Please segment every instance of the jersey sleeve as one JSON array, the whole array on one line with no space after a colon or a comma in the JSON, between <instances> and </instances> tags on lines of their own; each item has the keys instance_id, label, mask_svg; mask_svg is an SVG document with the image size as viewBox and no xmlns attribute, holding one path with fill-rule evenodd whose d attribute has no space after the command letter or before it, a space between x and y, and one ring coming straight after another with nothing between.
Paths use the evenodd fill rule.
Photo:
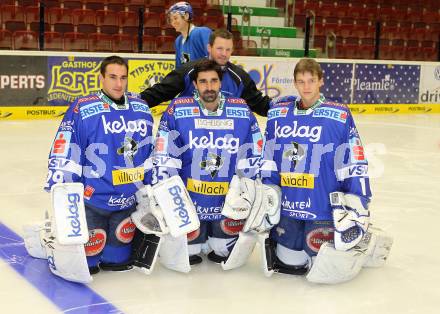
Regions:
<instances>
[{"instance_id":1,"label":"jersey sleeve","mask_svg":"<svg viewBox=\"0 0 440 314\"><path fill-rule=\"evenodd\" d=\"M52 185L57 183L74 182L82 182L82 168L84 161L84 148L87 142L87 138L85 133L82 129L82 121L81 116L78 111L78 104L76 100L69 108L64 117L58 129L49 154L47 179L44 188L46 191L50 191Z\"/></svg>"},{"instance_id":2,"label":"jersey sleeve","mask_svg":"<svg viewBox=\"0 0 440 314\"><path fill-rule=\"evenodd\" d=\"M249 116L250 120L250 128L247 134L245 141L241 147L237 159L237 169L236 173L243 177L247 177L253 179L259 176L259 165L263 147L263 139L257 120L251 111Z\"/></svg>"},{"instance_id":3,"label":"jersey sleeve","mask_svg":"<svg viewBox=\"0 0 440 314\"><path fill-rule=\"evenodd\" d=\"M281 154L279 149L276 149L276 139L275 132L274 119L270 119L271 108L268 113L269 117L267 121L265 133L263 154L262 154L260 166L260 171L263 183L266 184L280 185L280 175L277 165L281 165Z\"/></svg>"},{"instance_id":4,"label":"jersey sleeve","mask_svg":"<svg viewBox=\"0 0 440 314\"><path fill-rule=\"evenodd\" d=\"M342 192L358 195L364 201L368 203L372 196L368 173L368 162L366 158L363 145L353 119L350 113L348 113L346 128L344 134L344 139L345 153L342 162L336 162L336 175L341 184L341 188Z\"/></svg>"},{"instance_id":5,"label":"jersey sleeve","mask_svg":"<svg viewBox=\"0 0 440 314\"><path fill-rule=\"evenodd\" d=\"M161 118L155 140L153 154L152 183L153 185L167 178L175 175L179 175L182 165L181 156L184 150L179 134L175 127L175 120L173 114L173 104L170 104L167 110L163 114Z\"/></svg>"}]
</instances>

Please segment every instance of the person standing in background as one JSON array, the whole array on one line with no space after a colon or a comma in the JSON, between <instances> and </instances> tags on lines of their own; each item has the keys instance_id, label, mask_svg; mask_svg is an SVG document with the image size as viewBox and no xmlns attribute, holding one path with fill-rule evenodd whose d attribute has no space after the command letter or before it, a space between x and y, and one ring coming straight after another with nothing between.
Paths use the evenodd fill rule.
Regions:
<instances>
[{"instance_id":1,"label":"person standing in background","mask_svg":"<svg viewBox=\"0 0 440 314\"><path fill-rule=\"evenodd\" d=\"M170 7L167 11L167 17L169 22L180 35L177 38L175 42L176 57L176 68L179 68L182 64L208 56L207 46L209 42L209 37L212 31L209 27L198 27L193 24L193 10L191 6L188 2L177 2Z\"/></svg>"}]
</instances>

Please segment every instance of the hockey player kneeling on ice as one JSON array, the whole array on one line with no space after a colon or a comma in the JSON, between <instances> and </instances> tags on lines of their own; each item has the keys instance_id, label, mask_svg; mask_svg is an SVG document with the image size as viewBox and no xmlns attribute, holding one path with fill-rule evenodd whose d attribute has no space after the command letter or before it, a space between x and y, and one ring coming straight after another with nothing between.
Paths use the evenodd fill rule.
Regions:
<instances>
[{"instance_id":1,"label":"hockey player kneeling on ice","mask_svg":"<svg viewBox=\"0 0 440 314\"><path fill-rule=\"evenodd\" d=\"M315 60L306 58L299 61L294 70L294 83L300 97L286 96L273 101L269 110L265 136L266 140L264 155L260 169L263 183L281 187L281 200L280 221L268 232L260 234L259 239L263 249L262 262L265 275L270 276L275 272L306 276L309 281L317 283L340 283L354 278L364 266L382 266L388 256L392 243L392 238L369 224L370 214L368 207L371 197L368 173L368 165L360 138L351 114L347 106L327 101L320 92L320 88L323 84L323 73L321 67Z\"/></svg>"},{"instance_id":2,"label":"hockey player kneeling on ice","mask_svg":"<svg viewBox=\"0 0 440 314\"><path fill-rule=\"evenodd\" d=\"M149 217L156 216L154 225L167 234L155 234L160 237L159 261L168 268L183 272L190 272L191 266L202 262L202 252L211 261L224 264L225 269L235 268L243 264L254 247L256 240L255 236L241 232L245 224L247 215L231 219L222 214L226 195L233 192L236 185L235 181L231 182L234 175L255 180L258 173L259 158L262 150L262 137L256 119L242 98L227 97L220 92L222 73L220 66L214 61L204 59L197 63L190 75L196 90L194 97L175 98L162 116L157 133L153 157L154 166L152 175L153 191L157 182L161 183L166 179L177 175L181 178L196 211L201 226L195 231L180 236L173 235L167 218L165 223L170 232L166 232L156 214L155 205L150 206L152 213ZM143 254L142 249L134 255L138 257L149 255L146 263L140 261L139 265L146 264L143 269L147 272L154 254ZM158 241L150 236L139 241L145 247L153 247ZM165 196L159 197L154 192L155 202L160 203ZM253 203L251 199L243 205L249 209ZM165 216L164 206L159 204L163 214Z\"/></svg>"},{"instance_id":3,"label":"hockey player kneeling on ice","mask_svg":"<svg viewBox=\"0 0 440 314\"><path fill-rule=\"evenodd\" d=\"M92 280L91 275L101 270L124 271L132 268L131 253L131 245L135 228L130 216L136 207L135 193L140 185L150 184L151 174L144 171L144 161L149 158L152 148L152 134L153 120L147 104L136 96L126 92L128 73L128 66L125 60L117 56L110 56L101 61L100 80L103 90L85 97L80 97L70 106L61 123L50 151L48 166L49 170L45 189L51 192L53 210L45 223L25 227L25 243L30 255L40 258L47 258L52 273L71 281L88 282Z\"/></svg>"}]
</instances>

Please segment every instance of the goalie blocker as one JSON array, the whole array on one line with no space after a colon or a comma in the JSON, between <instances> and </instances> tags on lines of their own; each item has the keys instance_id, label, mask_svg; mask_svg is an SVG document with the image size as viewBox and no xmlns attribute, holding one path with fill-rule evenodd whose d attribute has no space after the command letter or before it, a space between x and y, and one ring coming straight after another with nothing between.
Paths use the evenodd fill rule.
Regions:
<instances>
[{"instance_id":1,"label":"goalie blocker","mask_svg":"<svg viewBox=\"0 0 440 314\"><path fill-rule=\"evenodd\" d=\"M30 255L37 258L47 258L51 272L58 276L70 281L82 283L88 283L92 281L87 262L84 245L88 240L88 230L85 216L84 199L83 201L84 188L81 183L59 183L52 186L51 190L52 208L52 212L50 215L46 214L47 220L43 223L24 226L24 235L25 247Z\"/></svg>"}]
</instances>

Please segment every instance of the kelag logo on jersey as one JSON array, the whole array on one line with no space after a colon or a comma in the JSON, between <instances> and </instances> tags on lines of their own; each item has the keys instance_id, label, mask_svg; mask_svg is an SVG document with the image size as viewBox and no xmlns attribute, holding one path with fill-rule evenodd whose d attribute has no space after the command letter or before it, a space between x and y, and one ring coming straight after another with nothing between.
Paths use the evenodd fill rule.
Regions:
<instances>
[{"instance_id":1,"label":"kelag logo on jersey","mask_svg":"<svg viewBox=\"0 0 440 314\"><path fill-rule=\"evenodd\" d=\"M102 117L102 121L104 129L105 134L111 133L112 134L118 134L123 132L128 133L134 133L139 132L141 136L146 136L148 127L147 125L147 121L141 119L133 121L125 121L124 117L120 114L120 121L116 120L107 122L104 115Z\"/></svg>"},{"instance_id":2,"label":"kelag logo on jersey","mask_svg":"<svg viewBox=\"0 0 440 314\"><path fill-rule=\"evenodd\" d=\"M51 156L63 157L67 156L72 134L71 132L65 131L60 131L62 132L58 132L54 141L51 151Z\"/></svg>"},{"instance_id":3,"label":"kelag logo on jersey","mask_svg":"<svg viewBox=\"0 0 440 314\"><path fill-rule=\"evenodd\" d=\"M200 116L200 109L197 107L184 107L182 108L175 108L174 111L174 115L175 119L176 119Z\"/></svg>"},{"instance_id":4,"label":"kelag logo on jersey","mask_svg":"<svg viewBox=\"0 0 440 314\"><path fill-rule=\"evenodd\" d=\"M315 109L313 113L313 117L323 117L338 121L344 123L346 122L347 116L347 112L338 109L332 108L317 108L319 109Z\"/></svg>"},{"instance_id":5,"label":"kelag logo on jersey","mask_svg":"<svg viewBox=\"0 0 440 314\"><path fill-rule=\"evenodd\" d=\"M274 108L269 110L268 113L268 120L269 120L280 117L286 117L287 114L289 109L290 108Z\"/></svg>"},{"instance_id":6,"label":"kelag logo on jersey","mask_svg":"<svg viewBox=\"0 0 440 314\"><path fill-rule=\"evenodd\" d=\"M310 142L315 142L319 141L321 135L322 127L320 126L316 126L312 127L307 125L303 126L298 126L298 122L294 120L293 126L287 125L278 125L278 121L275 121L275 136L281 138L290 138L301 137L310 138Z\"/></svg>"},{"instance_id":7,"label":"kelag logo on jersey","mask_svg":"<svg viewBox=\"0 0 440 314\"><path fill-rule=\"evenodd\" d=\"M244 118L249 118L249 111L245 108L227 108L226 111L226 115L227 117Z\"/></svg>"},{"instance_id":8,"label":"kelag logo on jersey","mask_svg":"<svg viewBox=\"0 0 440 314\"><path fill-rule=\"evenodd\" d=\"M220 149L228 151L230 153L237 153L240 144L238 143L240 142L239 138L227 137L218 137L214 138L213 132L208 132L209 136L203 136L199 137L193 136L193 133L190 129L189 134L189 147L192 149L197 148Z\"/></svg>"},{"instance_id":9,"label":"kelag logo on jersey","mask_svg":"<svg viewBox=\"0 0 440 314\"><path fill-rule=\"evenodd\" d=\"M85 119L100 113L103 112L110 112L110 107L108 103L96 102L92 103L84 106L80 108L80 112L82 119Z\"/></svg>"}]
</instances>

